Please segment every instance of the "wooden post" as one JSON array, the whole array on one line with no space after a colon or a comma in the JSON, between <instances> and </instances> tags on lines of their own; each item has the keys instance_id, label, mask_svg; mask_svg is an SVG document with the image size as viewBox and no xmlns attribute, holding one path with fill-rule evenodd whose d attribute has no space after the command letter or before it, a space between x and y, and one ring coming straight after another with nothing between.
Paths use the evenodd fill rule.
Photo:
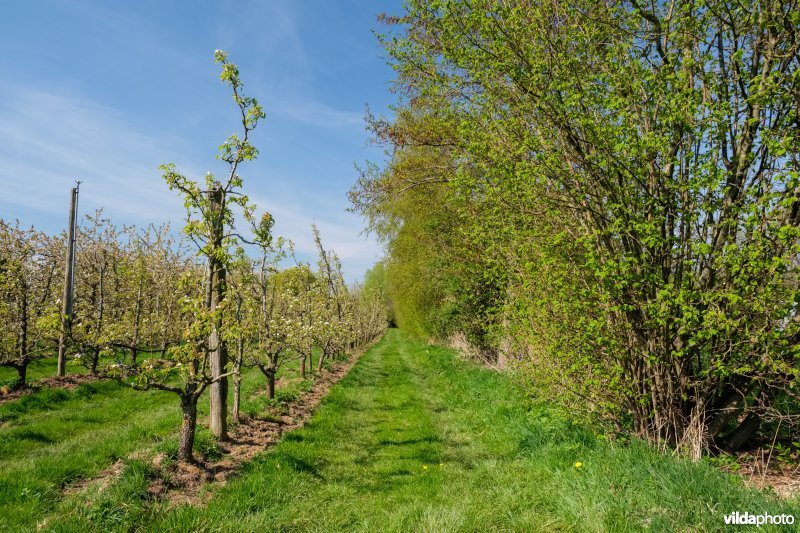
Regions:
<instances>
[{"instance_id":1,"label":"wooden post","mask_svg":"<svg viewBox=\"0 0 800 533\"><path fill-rule=\"evenodd\" d=\"M71 189L71 203L69 219L68 241L62 302L62 312L61 329L59 339L57 370L57 376L64 377L66 370L66 343L70 333L73 316L74 265L76 242L76 228L78 195L80 182L77 182L76 187Z\"/></svg>"},{"instance_id":2,"label":"wooden post","mask_svg":"<svg viewBox=\"0 0 800 533\"><path fill-rule=\"evenodd\" d=\"M209 354L209 363L212 379L218 380L211 384L209 393L210 399L209 428L212 434L219 440L227 440L227 402L228 382L227 377L218 378L225 373L228 361L227 344L221 332L223 326L222 319L218 318L209 339L211 350ZM213 251L209 258L207 275L209 284L208 309L214 312L222 302L226 293L226 266L215 254L223 245L224 224L222 218L224 209L222 188L216 183L208 193L209 207L214 218L212 242Z\"/></svg>"}]
</instances>

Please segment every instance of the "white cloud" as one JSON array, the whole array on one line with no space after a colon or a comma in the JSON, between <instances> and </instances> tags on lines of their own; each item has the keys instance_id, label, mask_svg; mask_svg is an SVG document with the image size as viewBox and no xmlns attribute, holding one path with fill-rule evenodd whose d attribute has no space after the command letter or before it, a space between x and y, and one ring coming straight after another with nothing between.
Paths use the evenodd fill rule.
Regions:
<instances>
[{"instance_id":1,"label":"white cloud","mask_svg":"<svg viewBox=\"0 0 800 533\"><path fill-rule=\"evenodd\" d=\"M337 109L317 101L307 100L298 102L278 102L276 106L279 113L282 113L294 120L321 127L357 127L360 133L364 131L364 113Z\"/></svg>"},{"instance_id":2,"label":"white cloud","mask_svg":"<svg viewBox=\"0 0 800 533\"><path fill-rule=\"evenodd\" d=\"M100 207L127 220L144 219L163 221L181 214L181 206L175 195L169 192L159 176L157 166L180 151L181 140L161 134L157 136L138 127L114 110L74 96L36 89L17 89L0 84L0 180L5 186L2 202L45 212L62 212L69 189L77 178L84 182L81 201L85 211Z\"/></svg>"},{"instance_id":3,"label":"white cloud","mask_svg":"<svg viewBox=\"0 0 800 533\"><path fill-rule=\"evenodd\" d=\"M186 167L181 161L208 160L207 154L195 160L184 139L163 131L154 131L152 126L137 123L118 111L75 96L36 89L19 90L0 83L0 183L3 187L0 203L23 211L22 224L40 226L36 213L47 213L61 220L66 214L69 189L77 178L84 182L81 189L81 213L87 213L101 207L115 222L142 224L171 221L176 228L184 218L184 210L176 193L168 191L156 167L165 161L177 161L180 170L193 177L205 175L204 169ZM313 222L319 227L326 249L334 249L342 260L348 280L355 281L379 258L380 250L374 239L361 236L361 220L356 216L331 207L323 218L309 208L303 199L290 195L270 201L251 195L260 208L270 211L276 219L276 233L293 240L300 259L313 262L316 255L310 227ZM340 200L322 199L340 205ZM56 228L41 228L52 232Z\"/></svg>"},{"instance_id":4,"label":"white cloud","mask_svg":"<svg viewBox=\"0 0 800 533\"><path fill-rule=\"evenodd\" d=\"M344 270L349 281L358 280L366 270L381 258L382 253L379 245L372 236L362 235L362 227L360 217L345 212L333 217L320 217L303 211L295 205L281 204L256 196L250 195L250 199L257 204L259 211L268 211L275 219L275 234L290 239L294 244L298 259L315 264L317 251L310 226L315 223L320 232L323 244L326 250L334 250L342 261Z\"/></svg>"},{"instance_id":5,"label":"white cloud","mask_svg":"<svg viewBox=\"0 0 800 533\"><path fill-rule=\"evenodd\" d=\"M222 18L216 30L216 38L222 49L231 50L239 48L243 49L257 50L261 68L268 68L271 63L284 62L292 66L292 78L302 77L305 82L311 77L310 61L298 28L296 8L298 3L289 0L253 1L227 0L222 5L222 11L235 11L239 16Z\"/></svg>"}]
</instances>

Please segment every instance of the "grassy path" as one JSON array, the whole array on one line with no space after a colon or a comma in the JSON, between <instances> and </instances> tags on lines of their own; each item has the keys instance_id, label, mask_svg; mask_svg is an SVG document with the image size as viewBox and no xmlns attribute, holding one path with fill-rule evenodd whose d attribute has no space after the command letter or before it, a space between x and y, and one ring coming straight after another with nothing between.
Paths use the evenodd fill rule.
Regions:
<instances>
[{"instance_id":1,"label":"grassy path","mask_svg":"<svg viewBox=\"0 0 800 533\"><path fill-rule=\"evenodd\" d=\"M736 480L708 466L658 455L643 445L615 446L574 425L543 405L534 405L504 376L458 360L449 351L419 344L394 329L333 389L307 427L286 436L276 448L257 457L235 481L216 490L206 507L184 507L168 510L158 503L144 505L112 521L79 513L50 525L61 531L103 530L226 531L584 531L688 530L715 531L724 529L723 515L733 511L776 514L793 513L800 519L800 502L781 502L766 494L744 489ZM121 492L116 506L144 497L141 487Z\"/></svg>"},{"instance_id":2,"label":"grassy path","mask_svg":"<svg viewBox=\"0 0 800 533\"><path fill-rule=\"evenodd\" d=\"M48 531L618 531L723 531L724 515L733 511L776 514L792 513L800 520L800 501L785 502L741 486L738 480L707 466L658 455L644 445L615 446L572 424L547 406L532 403L507 377L459 360L450 351L418 343L392 329L330 393L306 427L286 435L278 446L258 456L227 486L215 486L206 506L169 508L147 494L149 467L136 461L130 462L117 482L100 491L49 502ZM112 428L105 421L57 445L59 455L73 461L92 461L99 441L118 437L141 442L141 436L126 436L123 424ZM0 479L24 478L48 452L31 450L25 457L0 444ZM161 415L161 403L153 396L154 405L137 404L142 412L135 425L153 423L152 433L164 431L175 411ZM10 511L32 516L41 509L25 507L31 494L0 509L0 526ZM98 392L97 412L105 411L107 398ZM18 530L31 523L11 517ZM68 401L50 416L68 412ZM89 411L71 416L101 416Z\"/></svg>"}]
</instances>

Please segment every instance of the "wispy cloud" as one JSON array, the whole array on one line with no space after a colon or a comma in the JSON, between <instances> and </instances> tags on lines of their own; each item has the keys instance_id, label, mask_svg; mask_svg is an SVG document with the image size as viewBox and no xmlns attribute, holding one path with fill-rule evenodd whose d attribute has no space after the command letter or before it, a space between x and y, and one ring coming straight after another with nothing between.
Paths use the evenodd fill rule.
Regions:
<instances>
[{"instance_id":1,"label":"wispy cloud","mask_svg":"<svg viewBox=\"0 0 800 533\"><path fill-rule=\"evenodd\" d=\"M25 224L35 223L39 212L54 215L60 220L66 211L67 194L76 179L82 180L81 211L85 213L101 208L118 223L170 222L177 224L184 219L184 210L177 195L166 188L156 167L165 161L192 161L192 153L180 137L161 131L153 131L146 125L136 123L118 111L75 96L32 89L21 91L0 83L0 180L4 190L0 198L0 217L6 209L2 205L13 206ZM270 200L258 195L250 195L262 210L269 210L276 219L276 233L293 240L299 259L313 262L316 252L310 229L312 222L319 226L326 248L335 250L342 260L349 280L356 280L378 257L379 249L373 239L360 235L361 223L355 215L331 209L324 218L309 212L302 199L294 196ZM206 172L181 164L181 170L192 176L201 176Z\"/></svg>"},{"instance_id":2,"label":"wispy cloud","mask_svg":"<svg viewBox=\"0 0 800 533\"><path fill-rule=\"evenodd\" d=\"M30 40L9 62L16 76L0 83L0 218L15 218L49 232L60 231L65 223L69 189L77 178L84 181L81 191L81 212L86 213L101 207L117 223L171 222L180 228L185 215L179 196L165 187L157 166L172 161L189 177L201 177L209 169L218 174L223 164L213 159L215 147L237 127L226 88L216 82L211 56L213 48L227 49L242 71L248 95L257 96L268 116L252 138L262 153L258 160L242 169L246 192L276 217L276 232L294 241L300 259L313 262L316 254L309 226L316 221L327 249L335 249L342 259L349 281L358 278L382 253L373 239L361 236L362 220L346 211L345 193L354 178L350 163L365 159L362 111L373 74L367 55L372 38L353 31L357 3L236 0L202 1L199 9L178 2L157 7L151 2L112 5L96 0L47 0L48 8L21 9L24 18L9 38Z\"/></svg>"},{"instance_id":3,"label":"wispy cloud","mask_svg":"<svg viewBox=\"0 0 800 533\"><path fill-rule=\"evenodd\" d=\"M320 87L315 69L320 68L310 58L299 29L301 17L307 17L309 10L316 9L311 5L289 0L235 2L228 0L233 8L247 12L246 19L222 20L217 30L222 47L227 49L250 48L260 60L256 63L247 65L249 74L261 82L254 86L269 110L276 115L309 125L328 128L357 127L359 132L363 131L363 111L338 108L322 101L316 94Z\"/></svg>"},{"instance_id":4,"label":"wispy cloud","mask_svg":"<svg viewBox=\"0 0 800 533\"><path fill-rule=\"evenodd\" d=\"M364 113L337 109L317 101L308 100L297 102L278 102L276 106L278 112L286 115L293 120L320 127L331 127L335 128L348 127L357 127L360 134L364 129Z\"/></svg>"},{"instance_id":5,"label":"wispy cloud","mask_svg":"<svg viewBox=\"0 0 800 533\"><path fill-rule=\"evenodd\" d=\"M216 38L222 48L229 49L245 49L256 50L259 63L261 69L277 69L289 66L292 71L291 79L301 83L308 82L312 76L311 65L304 43L298 28L297 2L290 0L252 1L226 0L221 4L224 12L233 11L247 16L221 18L216 31ZM269 80L270 72L264 72Z\"/></svg>"},{"instance_id":6,"label":"wispy cloud","mask_svg":"<svg viewBox=\"0 0 800 533\"><path fill-rule=\"evenodd\" d=\"M250 195L251 200L256 203L260 211L268 211L276 219L275 234L290 239L293 243L299 260L314 263L317 251L312 234L311 227L314 223L319 229L325 250L334 250L342 261L344 269L350 281L355 281L381 257L381 249L372 236L363 235L361 221L358 216L346 213L333 213L337 216L322 217L303 211L296 206L267 200L262 197Z\"/></svg>"},{"instance_id":7,"label":"wispy cloud","mask_svg":"<svg viewBox=\"0 0 800 533\"><path fill-rule=\"evenodd\" d=\"M181 140L143 130L117 111L79 97L36 89L17 89L5 84L0 86L0 180L5 186L2 202L44 212L63 211L66 194L75 179L86 182L81 201L86 210L100 207L127 220L148 219L162 222L180 214L181 206L174 194L168 192L158 173L157 166L180 150Z\"/></svg>"}]
</instances>

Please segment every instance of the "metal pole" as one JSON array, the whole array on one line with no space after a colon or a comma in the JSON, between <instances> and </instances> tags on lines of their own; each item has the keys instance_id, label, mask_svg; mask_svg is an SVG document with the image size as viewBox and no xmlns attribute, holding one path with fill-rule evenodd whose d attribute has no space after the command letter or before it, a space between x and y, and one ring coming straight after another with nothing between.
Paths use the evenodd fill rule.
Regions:
<instances>
[{"instance_id":1,"label":"metal pole","mask_svg":"<svg viewBox=\"0 0 800 533\"><path fill-rule=\"evenodd\" d=\"M81 181L76 181L76 187L71 189L71 202L69 219L68 238L68 242L63 295L62 302L62 317L58 351L57 376L63 377L66 372L66 343L70 333L73 315L74 266L75 262L76 242L76 232L77 210L79 188Z\"/></svg>"}]
</instances>

